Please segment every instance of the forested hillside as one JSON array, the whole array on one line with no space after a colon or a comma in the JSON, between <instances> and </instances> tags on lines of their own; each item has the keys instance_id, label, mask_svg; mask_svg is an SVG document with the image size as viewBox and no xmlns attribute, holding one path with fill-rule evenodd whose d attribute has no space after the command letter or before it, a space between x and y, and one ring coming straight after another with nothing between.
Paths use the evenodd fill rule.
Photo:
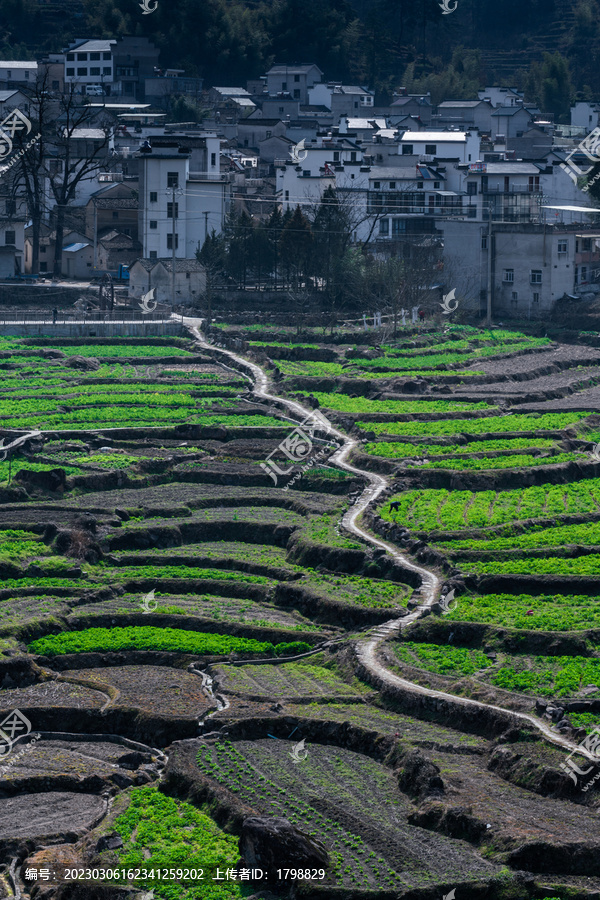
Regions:
<instances>
[{"instance_id":1,"label":"forested hillside","mask_svg":"<svg viewBox=\"0 0 600 900\"><path fill-rule=\"evenodd\" d=\"M161 48L163 65L176 65L204 78L207 85L239 83L264 73L272 62L316 62L328 78L369 85L378 90L378 102L386 102L394 88L401 84L420 90L431 89L434 97L471 93L483 84L493 82L520 86L528 96L563 118L570 99L594 96L600 89L600 0L527 0L460 0L452 15L443 15L437 0L223 0L160 0L155 14L143 17L135 0L0 0L1 57L8 58L31 56L44 51L59 51L71 39L84 36L117 37L122 34L146 34Z\"/></svg>"}]
</instances>

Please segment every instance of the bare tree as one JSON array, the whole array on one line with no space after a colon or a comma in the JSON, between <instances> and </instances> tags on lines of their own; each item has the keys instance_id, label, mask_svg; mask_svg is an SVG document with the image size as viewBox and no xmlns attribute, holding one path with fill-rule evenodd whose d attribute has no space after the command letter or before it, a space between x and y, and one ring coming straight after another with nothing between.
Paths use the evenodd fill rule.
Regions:
<instances>
[{"instance_id":1,"label":"bare tree","mask_svg":"<svg viewBox=\"0 0 600 900\"><path fill-rule=\"evenodd\" d=\"M36 140L30 140L30 136L20 133L18 137L19 157L13 168L12 189L14 197L24 195L32 228L32 272L37 273L39 269L40 228L47 209L45 189L46 175L44 169L44 161L47 150L48 135L58 107L58 99L53 97L48 90L48 69L41 69L41 73L35 85L30 88L20 88L27 95L29 102L29 116L33 126L31 134L37 134Z\"/></svg>"},{"instance_id":2,"label":"bare tree","mask_svg":"<svg viewBox=\"0 0 600 900\"><path fill-rule=\"evenodd\" d=\"M56 206L56 233L53 272L54 277L60 277L62 265L62 249L66 212L69 204L76 198L78 185L105 166L110 132L109 125L92 128L92 111L88 106L79 104L76 93L72 90L61 99L61 112L53 140L48 142L49 152L45 162L49 184Z\"/></svg>"}]
</instances>

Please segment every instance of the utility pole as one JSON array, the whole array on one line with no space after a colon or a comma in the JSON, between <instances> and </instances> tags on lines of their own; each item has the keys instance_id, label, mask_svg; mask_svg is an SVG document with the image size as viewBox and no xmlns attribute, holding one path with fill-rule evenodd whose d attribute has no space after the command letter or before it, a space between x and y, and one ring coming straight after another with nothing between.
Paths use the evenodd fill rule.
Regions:
<instances>
[{"instance_id":1,"label":"utility pole","mask_svg":"<svg viewBox=\"0 0 600 900\"><path fill-rule=\"evenodd\" d=\"M94 209L94 257L93 262L94 270L98 269L97 268L97 246L98 242L97 237L97 206L96 199L97 198L93 197Z\"/></svg>"},{"instance_id":2,"label":"utility pole","mask_svg":"<svg viewBox=\"0 0 600 900\"><path fill-rule=\"evenodd\" d=\"M491 204L488 208L488 234L487 238L488 250L487 281L487 305L486 326L490 329L492 322L492 207Z\"/></svg>"},{"instance_id":3,"label":"utility pole","mask_svg":"<svg viewBox=\"0 0 600 900\"><path fill-rule=\"evenodd\" d=\"M208 215L209 215L208 211L204 211L205 223L205 242L206 244L208 229Z\"/></svg>"},{"instance_id":4,"label":"utility pole","mask_svg":"<svg viewBox=\"0 0 600 900\"><path fill-rule=\"evenodd\" d=\"M167 195L171 192L172 214L172 231L171 235L172 239L172 306L175 307L176 264L176 251L177 237L176 222L177 214L175 197L183 194L183 190L174 184L166 191Z\"/></svg>"}]
</instances>

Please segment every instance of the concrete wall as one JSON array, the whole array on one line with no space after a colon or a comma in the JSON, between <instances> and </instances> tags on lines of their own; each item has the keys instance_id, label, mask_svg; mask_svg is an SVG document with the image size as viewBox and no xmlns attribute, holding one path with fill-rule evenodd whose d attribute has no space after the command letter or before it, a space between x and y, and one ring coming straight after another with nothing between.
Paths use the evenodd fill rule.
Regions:
<instances>
[{"instance_id":1,"label":"concrete wall","mask_svg":"<svg viewBox=\"0 0 600 900\"><path fill-rule=\"evenodd\" d=\"M42 336L53 337L140 337L183 334L184 330L180 321L169 320L154 322L142 322L122 323L116 322L72 323L58 324L54 326L50 323L36 323L0 325L0 335L5 336L38 337Z\"/></svg>"}]
</instances>

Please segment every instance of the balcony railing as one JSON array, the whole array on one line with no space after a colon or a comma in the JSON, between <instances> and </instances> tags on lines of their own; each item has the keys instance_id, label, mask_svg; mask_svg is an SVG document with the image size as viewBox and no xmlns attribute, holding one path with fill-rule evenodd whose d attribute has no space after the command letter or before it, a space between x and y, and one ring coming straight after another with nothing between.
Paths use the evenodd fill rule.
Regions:
<instances>
[{"instance_id":1,"label":"balcony railing","mask_svg":"<svg viewBox=\"0 0 600 900\"><path fill-rule=\"evenodd\" d=\"M531 186L528 184L510 184L507 189L498 185L488 185L486 190L481 189L480 193L484 194L489 193L499 194L506 193L506 194L519 193L541 194L542 190L540 186Z\"/></svg>"}]
</instances>

